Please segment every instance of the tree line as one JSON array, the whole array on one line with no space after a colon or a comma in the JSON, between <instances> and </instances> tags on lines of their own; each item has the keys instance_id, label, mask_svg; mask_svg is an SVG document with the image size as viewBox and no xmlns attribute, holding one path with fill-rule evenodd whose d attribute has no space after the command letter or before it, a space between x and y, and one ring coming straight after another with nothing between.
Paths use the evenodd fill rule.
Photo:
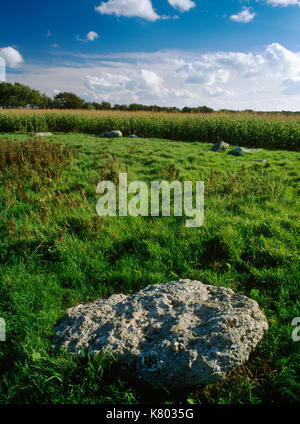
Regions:
<instances>
[{"instance_id":1,"label":"tree line","mask_svg":"<svg viewBox=\"0 0 300 424\"><path fill-rule=\"evenodd\" d=\"M0 109L17 108L40 109L74 109L97 110L139 111L161 112L178 113L212 113L216 110L206 106L177 108L178 107L166 107L155 105L146 105L134 103L129 105L123 104L119 104L111 105L108 101L96 102L87 102L75 94L70 92L60 92L52 98L38 91L19 83L14 83L0 82ZM236 110L223 109L218 112L236 113L241 112ZM295 114L300 114L300 112L295 112L283 111L274 113ZM250 113L264 113L258 112L249 109L244 111Z\"/></svg>"},{"instance_id":2,"label":"tree line","mask_svg":"<svg viewBox=\"0 0 300 424\"><path fill-rule=\"evenodd\" d=\"M14 83L2 82L0 85L0 108L17 108L40 109L74 109L97 110L139 111L170 112L170 113L183 112L185 113L198 112L210 113L215 111L213 109L206 106L194 107L185 107L182 109L175 107L164 107L156 105L149 106L135 103L129 105L123 104L122 105L118 104L112 105L107 101L97 102L87 102L75 94L70 92L60 92L52 98L38 91L19 83Z\"/></svg>"}]
</instances>

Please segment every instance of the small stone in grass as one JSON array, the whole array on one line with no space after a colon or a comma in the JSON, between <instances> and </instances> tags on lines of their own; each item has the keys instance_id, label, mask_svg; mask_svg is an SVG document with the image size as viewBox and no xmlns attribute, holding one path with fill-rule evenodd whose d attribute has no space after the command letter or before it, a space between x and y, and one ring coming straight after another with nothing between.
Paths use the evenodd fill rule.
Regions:
<instances>
[{"instance_id":1,"label":"small stone in grass","mask_svg":"<svg viewBox=\"0 0 300 424\"><path fill-rule=\"evenodd\" d=\"M52 136L52 133L50 132L39 132L34 135L37 137L48 137Z\"/></svg>"}]
</instances>

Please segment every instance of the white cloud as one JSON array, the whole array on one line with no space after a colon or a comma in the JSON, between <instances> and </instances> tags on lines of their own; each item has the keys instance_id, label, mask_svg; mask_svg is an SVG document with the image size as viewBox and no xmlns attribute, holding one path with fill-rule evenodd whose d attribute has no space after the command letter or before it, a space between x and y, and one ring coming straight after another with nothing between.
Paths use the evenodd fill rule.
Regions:
<instances>
[{"instance_id":1,"label":"white cloud","mask_svg":"<svg viewBox=\"0 0 300 424\"><path fill-rule=\"evenodd\" d=\"M99 34L98 33L94 31L90 31L87 35L86 38L88 39L86 40L93 41L98 38L99 38Z\"/></svg>"},{"instance_id":2,"label":"white cloud","mask_svg":"<svg viewBox=\"0 0 300 424\"><path fill-rule=\"evenodd\" d=\"M270 65L273 69L275 75L283 81L298 82L300 81L300 53L295 53L285 48L278 43L273 43L267 47L266 52L267 58Z\"/></svg>"},{"instance_id":3,"label":"white cloud","mask_svg":"<svg viewBox=\"0 0 300 424\"><path fill-rule=\"evenodd\" d=\"M183 12L188 11L196 6L195 2L191 0L168 0L168 3L173 7L177 9L181 12Z\"/></svg>"},{"instance_id":4,"label":"white cloud","mask_svg":"<svg viewBox=\"0 0 300 424\"><path fill-rule=\"evenodd\" d=\"M82 38L78 35L76 36L76 40L79 41L86 42L93 41L98 38L99 38L99 34L98 33L94 31L90 31L85 37L86 38Z\"/></svg>"},{"instance_id":5,"label":"white cloud","mask_svg":"<svg viewBox=\"0 0 300 424\"><path fill-rule=\"evenodd\" d=\"M93 99L98 100L100 98L115 103L128 103L140 101L141 98L147 97L150 99L156 100L166 94L167 92L163 85L163 78L153 71L142 69L136 71L126 72L126 76L119 73L115 74L104 72L98 77L87 75L85 78L85 85Z\"/></svg>"},{"instance_id":6,"label":"white cloud","mask_svg":"<svg viewBox=\"0 0 300 424\"><path fill-rule=\"evenodd\" d=\"M142 68L140 77L138 79L138 88L141 90L147 90L152 89L155 93L160 94L163 90L163 78L162 78L155 72L149 70L143 69Z\"/></svg>"},{"instance_id":7,"label":"white cloud","mask_svg":"<svg viewBox=\"0 0 300 424\"><path fill-rule=\"evenodd\" d=\"M277 43L272 43L260 52L210 52L205 54L189 53L178 51L160 51L151 53L137 52L96 55L77 55L64 53L63 60L69 60L67 65L58 67L46 65L42 67L24 65L25 73L8 74L8 78L31 86L52 95L54 89L73 92L88 100L100 102L104 100L114 104L129 104L134 102L146 104L171 105L180 107L206 105L214 108L270 110L299 110L300 82L300 53L289 50ZM80 58L80 66L76 60Z\"/></svg>"},{"instance_id":8,"label":"white cloud","mask_svg":"<svg viewBox=\"0 0 300 424\"><path fill-rule=\"evenodd\" d=\"M102 14L115 14L116 16L135 17L139 17L150 21L154 21L160 18L154 10L152 4L151 0L108 0L107 2L103 2L97 7L95 7L95 10Z\"/></svg>"},{"instance_id":9,"label":"white cloud","mask_svg":"<svg viewBox=\"0 0 300 424\"><path fill-rule=\"evenodd\" d=\"M5 61L7 66L11 68L18 68L24 61L21 55L18 51L11 47L7 47L3 48L0 48L0 57L2 57Z\"/></svg>"},{"instance_id":10,"label":"white cloud","mask_svg":"<svg viewBox=\"0 0 300 424\"><path fill-rule=\"evenodd\" d=\"M222 96L223 98L227 96L231 96L234 95L234 91L230 90L226 90L216 86L217 87L206 85L208 86L203 87L203 93L208 96L211 97L217 97Z\"/></svg>"},{"instance_id":11,"label":"white cloud","mask_svg":"<svg viewBox=\"0 0 300 424\"><path fill-rule=\"evenodd\" d=\"M181 107L185 105L195 106L201 104L207 104L216 108L220 108L273 110L275 103L280 109L294 109L298 107L295 101L290 99L295 89L300 95L300 53L292 52L275 43L270 45L260 54L237 52L218 52L203 54L199 56L180 52L128 54L127 61L124 57L117 66L118 70L111 67L111 73L97 79L98 85L91 87L89 76L84 82L89 90L86 94L91 95L96 99L104 98L109 101L119 103L139 102L148 104L153 103L164 105L175 105ZM136 54L136 62L133 61ZM141 69L137 70L140 65Z\"/></svg>"},{"instance_id":12,"label":"white cloud","mask_svg":"<svg viewBox=\"0 0 300 424\"><path fill-rule=\"evenodd\" d=\"M100 87L103 94L107 92L108 93L112 88L115 89L122 90L126 89L126 85L130 83L131 79L121 74L112 74L107 72L103 72L100 76L93 76L87 75L84 82L88 89L92 91L97 91Z\"/></svg>"},{"instance_id":13,"label":"white cloud","mask_svg":"<svg viewBox=\"0 0 300 424\"><path fill-rule=\"evenodd\" d=\"M248 23L252 21L256 15L256 13L255 12L251 12L250 8L244 7L242 11L236 14L230 16L230 19L233 21L243 23Z\"/></svg>"},{"instance_id":14,"label":"white cloud","mask_svg":"<svg viewBox=\"0 0 300 424\"><path fill-rule=\"evenodd\" d=\"M296 5L300 6L300 0L267 0L267 4L269 4L275 7L277 6L288 7L286 6Z\"/></svg>"}]
</instances>

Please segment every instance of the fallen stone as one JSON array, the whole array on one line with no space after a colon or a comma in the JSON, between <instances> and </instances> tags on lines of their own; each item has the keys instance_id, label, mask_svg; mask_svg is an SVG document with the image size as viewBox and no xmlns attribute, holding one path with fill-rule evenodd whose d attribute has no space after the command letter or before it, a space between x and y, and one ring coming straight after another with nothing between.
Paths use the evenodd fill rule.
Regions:
<instances>
[{"instance_id":1,"label":"fallen stone","mask_svg":"<svg viewBox=\"0 0 300 424\"><path fill-rule=\"evenodd\" d=\"M129 138L137 138L139 137L133 134L132 134L127 137Z\"/></svg>"},{"instance_id":2,"label":"fallen stone","mask_svg":"<svg viewBox=\"0 0 300 424\"><path fill-rule=\"evenodd\" d=\"M121 131L117 130L113 130L111 131L105 132L101 134L101 137L110 138L116 138L121 137L123 136Z\"/></svg>"},{"instance_id":3,"label":"fallen stone","mask_svg":"<svg viewBox=\"0 0 300 424\"><path fill-rule=\"evenodd\" d=\"M48 137L52 136L52 133L50 132L39 132L34 135L37 137Z\"/></svg>"},{"instance_id":4,"label":"fallen stone","mask_svg":"<svg viewBox=\"0 0 300 424\"><path fill-rule=\"evenodd\" d=\"M206 384L215 383L221 380L236 367L248 360L249 356L268 328L266 318L255 301L241 295L237 295L229 288L206 285L198 281L182 280L158 285L151 285L132 296L119 294L84 305L79 305L68 309L65 316L55 330L53 346L56 351L63 348L79 356L84 352L95 355L111 352L117 356L121 375L146 383L155 388L165 387L172 391L189 388L200 383Z\"/></svg>"},{"instance_id":5,"label":"fallen stone","mask_svg":"<svg viewBox=\"0 0 300 424\"><path fill-rule=\"evenodd\" d=\"M220 151L224 151L228 149L229 148L229 144L222 141L221 141L217 143L210 149L209 150L217 152Z\"/></svg>"},{"instance_id":6,"label":"fallen stone","mask_svg":"<svg viewBox=\"0 0 300 424\"><path fill-rule=\"evenodd\" d=\"M228 153L229 154L237 156L242 156L243 154L256 153L260 151L260 149L246 149L242 147L238 147Z\"/></svg>"}]
</instances>

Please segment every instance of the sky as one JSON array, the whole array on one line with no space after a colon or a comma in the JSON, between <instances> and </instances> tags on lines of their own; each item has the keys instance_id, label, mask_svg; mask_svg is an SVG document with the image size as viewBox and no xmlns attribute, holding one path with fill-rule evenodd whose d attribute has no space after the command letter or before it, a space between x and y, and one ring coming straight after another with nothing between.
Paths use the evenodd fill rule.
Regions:
<instances>
[{"instance_id":1,"label":"sky","mask_svg":"<svg viewBox=\"0 0 300 424\"><path fill-rule=\"evenodd\" d=\"M183 107L206 105L215 109L293 110L300 110L300 0L59 0L16 0L2 2L0 12L0 81L17 82L28 85L52 97L63 91L70 91L89 101L108 101L112 104L125 104L136 103Z\"/></svg>"}]
</instances>

